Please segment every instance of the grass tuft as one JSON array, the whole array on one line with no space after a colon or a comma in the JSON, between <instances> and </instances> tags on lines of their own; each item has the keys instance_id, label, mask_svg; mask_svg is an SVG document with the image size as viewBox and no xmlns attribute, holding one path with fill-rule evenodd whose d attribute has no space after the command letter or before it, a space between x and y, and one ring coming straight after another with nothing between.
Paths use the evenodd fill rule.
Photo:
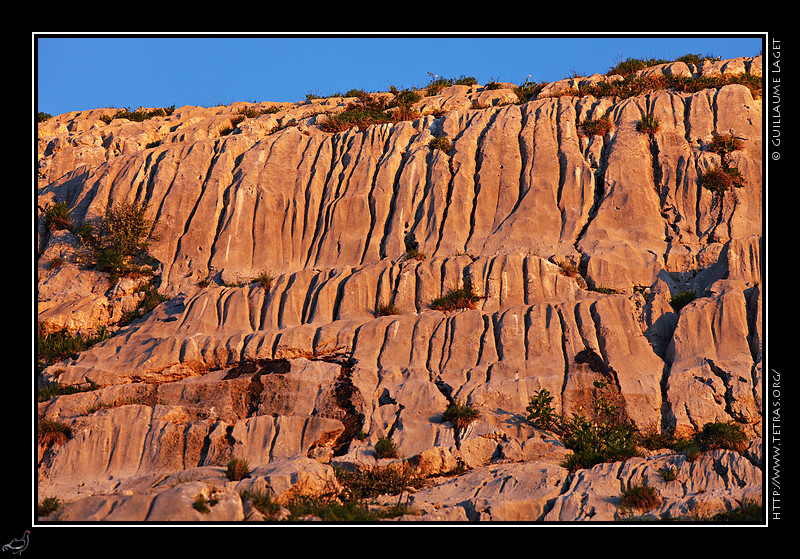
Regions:
<instances>
[{"instance_id":1,"label":"grass tuft","mask_svg":"<svg viewBox=\"0 0 800 559\"><path fill-rule=\"evenodd\" d=\"M233 458L227 463L226 478L232 481L239 481L250 476L250 470L248 462L245 459Z\"/></svg>"},{"instance_id":2,"label":"grass tuft","mask_svg":"<svg viewBox=\"0 0 800 559\"><path fill-rule=\"evenodd\" d=\"M655 487L649 486L634 485L624 491L620 504L621 507L643 511L649 510L661 506L662 498L658 491Z\"/></svg>"},{"instance_id":3,"label":"grass tuft","mask_svg":"<svg viewBox=\"0 0 800 559\"><path fill-rule=\"evenodd\" d=\"M442 297L435 299L431 304L431 309L447 312L462 309L476 309L476 303L484 298L475 294L470 283L466 283L462 288L452 289Z\"/></svg>"},{"instance_id":4,"label":"grass tuft","mask_svg":"<svg viewBox=\"0 0 800 559\"><path fill-rule=\"evenodd\" d=\"M647 114L637 123L636 130L642 133L653 134L658 130L659 126L659 122L657 118L652 114Z\"/></svg>"},{"instance_id":5,"label":"grass tuft","mask_svg":"<svg viewBox=\"0 0 800 559\"><path fill-rule=\"evenodd\" d=\"M376 317L396 315L399 314L399 310L397 308L393 303L384 304L380 303L382 304L378 304L374 312Z\"/></svg>"}]
</instances>

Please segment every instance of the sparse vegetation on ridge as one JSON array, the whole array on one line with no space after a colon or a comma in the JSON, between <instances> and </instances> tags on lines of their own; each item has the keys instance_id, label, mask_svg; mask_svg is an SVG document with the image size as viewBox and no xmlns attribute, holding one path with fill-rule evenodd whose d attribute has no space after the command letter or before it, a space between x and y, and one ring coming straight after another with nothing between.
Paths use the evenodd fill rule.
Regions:
<instances>
[{"instance_id":1,"label":"sparse vegetation on ridge","mask_svg":"<svg viewBox=\"0 0 800 559\"><path fill-rule=\"evenodd\" d=\"M333 133L340 132L355 127L362 129L374 124L392 123L419 118L420 115L406 106L400 106L394 105L395 110L389 110L394 108L383 98L366 94L354 103L349 103L343 112L329 115L327 119L319 125L320 129L326 132Z\"/></svg>"},{"instance_id":2,"label":"sparse vegetation on ridge","mask_svg":"<svg viewBox=\"0 0 800 559\"><path fill-rule=\"evenodd\" d=\"M150 110L145 110L141 108L131 111L130 108L119 109L113 116L104 115L101 120L107 124L110 124L113 119L126 119L135 122L141 122L160 116L169 116L175 111L175 105L164 108L157 108Z\"/></svg>"}]
</instances>

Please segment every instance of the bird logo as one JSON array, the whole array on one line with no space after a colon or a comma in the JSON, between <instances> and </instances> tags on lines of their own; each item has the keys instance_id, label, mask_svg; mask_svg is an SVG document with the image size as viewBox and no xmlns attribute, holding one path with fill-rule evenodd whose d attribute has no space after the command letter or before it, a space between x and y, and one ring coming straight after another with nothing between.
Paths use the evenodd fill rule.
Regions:
<instances>
[{"instance_id":1,"label":"bird logo","mask_svg":"<svg viewBox=\"0 0 800 559\"><path fill-rule=\"evenodd\" d=\"M22 538L16 538L11 541L3 546L2 551L10 551L15 554L20 555L27 547L29 543L29 537L30 531L26 530L24 533Z\"/></svg>"}]
</instances>

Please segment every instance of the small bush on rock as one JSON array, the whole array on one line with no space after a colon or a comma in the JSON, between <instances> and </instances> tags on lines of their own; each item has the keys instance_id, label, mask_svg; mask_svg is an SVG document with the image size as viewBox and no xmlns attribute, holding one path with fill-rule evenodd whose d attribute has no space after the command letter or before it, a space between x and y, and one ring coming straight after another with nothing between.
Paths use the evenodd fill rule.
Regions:
<instances>
[{"instance_id":1,"label":"small bush on rock","mask_svg":"<svg viewBox=\"0 0 800 559\"><path fill-rule=\"evenodd\" d=\"M709 151L716 153L720 155L724 155L743 148L744 143L742 138L737 137L731 132L724 134L713 133L713 138L708 147Z\"/></svg>"},{"instance_id":2,"label":"small bush on rock","mask_svg":"<svg viewBox=\"0 0 800 559\"><path fill-rule=\"evenodd\" d=\"M639 436L638 430L629 420L625 419L618 406L614 404L608 392L608 386L605 382L597 381L594 386L593 398L594 406L594 417L589 419L580 413L573 413L570 418L557 416L551 404L553 398L545 388L531 396L527 411L529 412L528 419L541 428L548 428L560 435L565 446L574 452L564 460L563 466L572 471L593 466L598 463L619 460L626 460L638 454L635 446Z\"/></svg>"},{"instance_id":3,"label":"small bush on rock","mask_svg":"<svg viewBox=\"0 0 800 559\"><path fill-rule=\"evenodd\" d=\"M46 516L56 511L60 508L62 504L58 497L46 497L42 502L37 505L37 516Z\"/></svg>"},{"instance_id":4,"label":"small bush on rock","mask_svg":"<svg viewBox=\"0 0 800 559\"><path fill-rule=\"evenodd\" d=\"M460 439L461 435L470 424L480 418L480 413L478 409L468 404L462 404L456 401L452 401L448 405L442 416L442 420L451 424L454 430L454 437L456 448L460 448Z\"/></svg>"},{"instance_id":5,"label":"small bush on rock","mask_svg":"<svg viewBox=\"0 0 800 559\"><path fill-rule=\"evenodd\" d=\"M659 126L659 122L657 118L652 114L647 114L638 122L636 127L637 131L644 133L653 134L658 130Z\"/></svg>"},{"instance_id":6,"label":"small bush on rock","mask_svg":"<svg viewBox=\"0 0 800 559\"><path fill-rule=\"evenodd\" d=\"M60 202L62 203L56 203L46 208L44 214L46 226L49 231L58 230L69 230L72 226L71 219L69 215L68 207L66 203Z\"/></svg>"},{"instance_id":7,"label":"small bush on rock","mask_svg":"<svg viewBox=\"0 0 800 559\"><path fill-rule=\"evenodd\" d=\"M619 506L630 509L635 509L643 511L649 510L657 507L662 503L662 498L658 491L655 487L645 485L643 486L634 485L624 491Z\"/></svg>"},{"instance_id":8,"label":"small bush on rock","mask_svg":"<svg viewBox=\"0 0 800 559\"><path fill-rule=\"evenodd\" d=\"M386 304L378 304L375 310L375 315L379 317L382 316L388 316L395 315L399 314L399 311L395 305L391 303Z\"/></svg>"},{"instance_id":9,"label":"small bush on rock","mask_svg":"<svg viewBox=\"0 0 800 559\"><path fill-rule=\"evenodd\" d=\"M446 312L461 309L474 309L476 304L482 297L475 294L470 283L466 283L463 288L451 289L447 294L442 297L435 299L431 304L432 309Z\"/></svg>"},{"instance_id":10,"label":"small bush on rock","mask_svg":"<svg viewBox=\"0 0 800 559\"><path fill-rule=\"evenodd\" d=\"M438 135L433 138L428 144L431 149L438 149L444 152L446 152L450 150L452 146L451 140L447 136L443 135Z\"/></svg>"},{"instance_id":11,"label":"small bush on rock","mask_svg":"<svg viewBox=\"0 0 800 559\"><path fill-rule=\"evenodd\" d=\"M109 273L113 279L139 270L139 266L146 257L152 240L157 238L153 233L154 221L147 217L148 208L146 203L132 203L122 202L116 205L108 207L104 217L94 232L84 232L84 239L92 250L94 259L94 265L100 270Z\"/></svg>"},{"instance_id":12,"label":"small bush on rock","mask_svg":"<svg viewBox=\"0 0 800 559\"><path fill-rule=\"evenodd\" d=\"M705 424L700 432L694 436L700 446L704 450L726 449L741 452L747 441L747 436L738 425L732 423L710 422Z\"/></svg>"},{"instance_id":13,"label":"small bush on rock","mask_svg":"<svg viewBox=\"0 0 800 559\"><path fill-rule=\"evenodd\" d=\"M239 481L250 476L250 470L248 462L243 459L233 458L227 463L226 478L232 481Z\"/></svg>"},{"instance_id":14,"label":"small bush on rock","mask_svg":"<svg viewBox=\"0 0 800 559\"><path fill-rule=\"evenodd\" d=\"M376 443L374 449L377 458L397 458L397 445L392 441L390 437L381 437Z\"/></svg>"},{"instance_id":15,"label":"small bush on rock","mask_svg":"<svg viewBox=\"0 0 800 559\"><path fill-rule=\"evenodd\" d=\"M243 503L249 501L254 508L267 518L269 518L277 514L280 509L280 505L272 499L272 495L267 491L241 491L240 496Z\"/></svg>"},{"instance_id":16,"label":"small bush on rock","mask_svg":"<svg viewBox=\"0 0 800 559\"><path fill-rule=\"evenodd\" d=\"M592 120L587 119L582 122L579 128L579 134L582 134L586 136L590 136L595 135L604 136L609 133L612 127L612 123L608 117L604 115L598 119Z\"/></svg>"},{"instance_id":17,"label":"small bush on rock","mask_svg":"<svg viewBox=\"0 0 800 559\"><path fill-rule=\"evenodd\" d=\"M462 431L471 423L479 418L480 414L479 410L468 404L462 404L454 401L449 403L445 411L442 416L443 421L451 423L457 430Z\"/></svg>"},{"instance_id":18,"label":"small bush on rock","mask_svg":"<svg viewBox=\"0 0 800 559\"><path fill-rule=\"evenodd\" d=\"M723 166L712 169L701 176L700 183L703 188L707 189L716 194L724 194L726 191L744 186L744 178L741 172L737 168L731 167Z\"/></svg>"},{"instance_id":19,"label":"small bush on rock","mask_svg":"<svg viewBox=\"0 0 800 559\"><path fill-rule=\"evenodd\" d=\"M39 421L37 428L38 438L38 444L46 448L55 445L64 445L72 436L71 428L65 424L54 420L43 419Z\"/></svg>"},{"instance_id":20,"label":"small bush on rock","mask_svg":"<svg viewBox=\"0 0 800 559\"><path fill-rule=\"evenodd\" d=\"M553 397L548 390L543 388L533 394L526 409L528 412L528 420L534 423L535 425L544 429L549 429L554 423L556 419L555 412L551 404Z\"/></svg>"}]
</instances>

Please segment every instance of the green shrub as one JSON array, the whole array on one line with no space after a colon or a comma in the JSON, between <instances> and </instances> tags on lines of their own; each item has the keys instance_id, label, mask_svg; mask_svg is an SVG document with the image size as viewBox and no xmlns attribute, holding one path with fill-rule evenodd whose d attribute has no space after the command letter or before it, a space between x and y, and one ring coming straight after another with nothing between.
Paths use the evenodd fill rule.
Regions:
<instances>
[{"instance_id":1,"label":"green shrub","mask_svg":"<svg viewBox=\"0 0 800 559\"><path fill-rule=\"evenodd\" d=\"M625 490L622 495L620 506L625 508L645 511L661 506L662 498L658 491L655 487L649 486L634 485Z\"/></svg>"},{"instance_id":2,"label":"green shrub","mask_svg":"<svg viewBox=\"0 0 800 559\"><path fill-rule=\"evenodd\" d=\"M702 450L728 449L740 452L744 449L747 439L746 435L739 426L733 423L711 422L705 424L700 432L694 436Z\"/></svg>"},{"instance_id":3,"label":"green shrub","mask_svg":"<svg viewBox=\"0 0 800 559\"><path fill-rule=\"evenodd\" d=\"M615 75L628 76L638 71L648 67L668 63L668 60L652 58L648 59L632 58L631 57L619 62L607 71L606 75Z\"/></svg>"},{"instance_id":4,"label":"green shrub","mask_svg":"<svg viewBox=\"0 0 800 559\"><path fill-rule=\"evenodd\" d=\"M647 114L638 122L636 127L637 131L644 133L653 134L657 131L659 126L659 122L657 118L652 114Z\"/></svg>"},{"instance_id":5,"label":"green shrub","mask_svg":"<svg viewBox=\"0 0 800 559\"><path fill-rule=\"evenodd\" d=\"M146 111L140 108L135 111L132 111L128 108L118 110L112 117L105 116L100 119L109 124L114 119L127 119L134 122L141 122L159 116L169 116L174 112L175 106L173 105L166 108L158 108L148 111Z\"/></svg>"},{"instance_id":6,"label":"green shrub","mask_svg":"<svg viewBox=\"0 0 800 559\"><path fill-rule=\"evenodd\" d=\"M536 97L547 84L546 82L535 83L530 81L530 76L528 76L522 84L514 88L514 91L520 103L526 103L532 99L536 98Z\"/></svg>"},{"instance_id":7,"label":"green shrub","mask_svg":"<svg viewBox=\"0 0 800 559\"><path fill-rule=\"evenodd\" d=\"M396 103L397 101L398 106L408 107L412 105L422 99L422 95L418 92L413 90L402 90L397 96Z\"/></svg>"},{"instance_id":8,"label":"green shrub","mask_svg":"<svg viewBox=\"0 0 800 559\"><path fill-rule=\"evenodd\" d=\"M61 501L56 497L46 497L41 503L37 504L37 516L46 516L58 510L61 506Z\"/></svg>"},{"instance_id":9,"label":"green shrub","mask_svg":"<svg viewBox=\"0 0 800 559\"><path fill-rule=\"evenodd\" d=\"M479 419L480 413L478 409L468 404L462 404L452 400L448 405L442 416L442 420L451 424L457 433L463 432L467 428L469 424Z\"/></svg>"},{"instance_id":10,"label":"green shrub","mask_svg":"<svg viewBox=\"0 0 800 559\"><path fill-rule=\"evenodd\" d=\"M447 312L460 309L474 309L476 304L482 297L475 294L470 283L467 282L462 288L453 289L449 290L447 294L434 300L431 304L431 309Z\"/></svg>"},{"instance_id":11,"label":"green shrub","mask_svg":"<svg viewBox=\"0 0 800 559\"><path fill-rule=\"evenodd\" d=\"M676 442L675 438L671 434L663 432L659 433L651 432L652 433L642 434L638 437L638 444L643 447L649 450L655 450L667 448L671 449L674 448Z\"/></svg>"},{"instance_id":12,"label":"green shrub","mask_svg":"<svg viewBox=\"0 0 800 559\"><path fill-rule=\"evenodd\" d=\"M328 119L319 125L320 129L326 132L333 133L340 132L355 127L362 129L374 124L394 123L406 120L413 120L419 117L419 114L405 107L390 112L389 107L383 99L364 96L357 102L348 104L344 111L330 115Z\"/></svg>"},{"instance_id":13,"label":"green shrub","mask_svg":"<svg viewBox=\"0 0 800 559\"><path fill-rule=\"evenodd\" d=\"M143 293L143 297L138 303L136 308L130 311L126 312L116 325L120 326L124 326L129 324L133 321L148 314L160 304L170 299L159 292L157 288L153 286L148 282L144 282L137 287L136 292Z\"/></svg>"},{"instance_id":14,"label":"green shrub","mask_svg":"<svg viewBox=\"0 0 800 559\"><path fill-rule=\"evenodd\" d=\"M696 433L693 437L681 439L675 442L674 448L676 452L684 453L689 461L695 460L701 452L718 449L725 449L742 452L747 442L747 437L740 427L734 423L710 422L704 425L700 432Z\"/></svg>"},{"instance_id":15,"label":"green shrub","mask_svg":"<svg viewBox=\"0 0 800 559\"><path fill-rule=\"evenodd\" d=\"M681 291L680 293L670 298L670 304L675 312L679 313L681 309L691 302L697 298L696 294L692 291Z\"/></svg>"},{"instance_id":16,"label":"green shrub","mask_svg":"<svg viewBox=\"0 0 800 559\"><path fill-rule=\"evenodd\" d=\"M267 491L249 491L245 490L240 493L240 497L243 503L249 501L254 508L267 518L271 517L278 513L280 509L280 505L276 502L272 500L271 494Z\"/></svg>"},{"instance_id":17,"label":"green shrub","mask_svg":"<svg viewBox=\"0 0 800 559\"><path fill-rule=\"evenodd\" d=\"M152 240L156 239L153 233L155 222L147 217L147 204L121 202L116 205L108 207L104 217L94 232L85 238L93 252L94 266L115 278L134 272L139 271L138 264L146 257Z\"/></svg>"},{"instance_id":18,"label":"green shrub","mask_svg":"<svg viewBox=\"0 0 800 559\"><path fill-rule=\"evenodd\" d=\"M529 420L539 427L551 428L560 435L565 446L574 452L564 460L563 466L572 471L583 468L589 468L598 463L619 460L626 460L636 455L636 443L639 438L638 429L629 421L624 418L618 406L614 404L608 393L608 387L605 382L597 381L594 386L593 397L594 419L587 419L583 414L575 413L569 418L557 417L551 403L553 398L546 389L539 390L531 397L527 408Z\"/></svg>"},{"instance_id":19,"label":"green shrub","mask_svg":"<svg viewBox=\"0 0 800 559\"><path fill-rule=\"evenodd\" d=\"M46 228L50 231L55 230L71 230L72 224L67 204L63 202L59 202L51 205L46 208L44 214Z\"/></svg>"},{"instance_id":20,"label":"green shrub","mask_svg":"<svg viewBox=\"0 0 800 559\"><path fill-rule=\"evenodd\" d=\"M97 390L100 387L93 382L91 380L87 386L80 387L72 385L61 385L54 382L46 383L42 388L37 390L37 402L42 402L50 400L58 396L63 395Z\"/></svg>"},{"instance_id":21,"label":"green shrub","mask_svg":"<svg viewBox=\"0 0 800 559\"><path fill-rule=\"evenodd\" d=\"M438 135L433 138L428 144L431 149L438 149L444 152L448 152L452 147L452 143L450 139L445 135Z\"/></svg>"},{"instance_id":22,"label":"green shrub","mask_svg":"<svg viewBox=\"0 0 800 559\"><path fill-rule=\"evenodd\" d=\"M430 80L426 87L426 96L432 96L438 94L441 89L454 85L477 85L477 79L471 76L462 75L457 78L447 78L428 73Z\"/></svg>"},{"instance_id":23,"label":"green shrub","mask_svg":"<svg viewBox=\"0 0 800 559\"><path fill-rule=\"evenodd\" d=\"M52 332L48 332L41 325L37 323L37 368L40 370L55 363L74 356L101 341L107 339L108 335L105 329L100 329L95 335L86 335L70 332L66 329Z\"/></svg>"},{"instance_id":24,"label":"green shrub","mask_svg":"<svg viewBox=\"0 0 800 559\"><path fill-rule=\"evenodd\" d=\"M250 476L250 470L247 460L237 458L233 458L228 462L225 477L232 481L239 481Z\"/></svg>"},{"instance_id":25,"label":"green shrub","mask_svg":"<svg viewBox=\"0 0 800 559\"><path fill-rule=\"evenodd\" d=\"M353 470L334 467L334 472L339 482L345 489L345 498L358 500L373 498L380 495L397 495L403 493L410 486L420 481L416 476L412 467L404 461L403 463L393 463L386 466L360 466Z\"/></svg>"},{"instance_id":26,"label":"green shrub","mask_svg":"<svg viewBox=\"0 0 800 559\"><path fill-rule=\"evenodd\" d=\"M548 429L555 423L555 411L551 404L553 398L547 389L542 388L531 396L529 403L526 409L528 413L527 419L535 425L544 429Z\"/></svg>"},{"instance_id":27,"label":"green shrub","mask_svg":"<svg viewBox=\"0 0 800 559\"><path fill-rule=\"evenodd\" d=\"M693 438L683 438L676 441L674 445L674 449L676 452L685 454L687 460L691 462L695 460L699 455L701 451L700 447L696 439L692 437Z\"/></svg>"},{"instance_id":28,"label":"green shrub","mask_svg":"<svg viewBox=\"0 0 800 559\"><path fill-rule=\"evenodd\" d=\"M42 112L38 112L37 115L37 123L45 122L47 120L53 117L52 116L52 115L48 113Z\"/></svg>"},{"instance_id":29,"label":"green shrub","mask_svg":"<svg viewBox=\"0 0 800 559\"><path fill-rule=\"evenodd\" d=\"M634 425L626 422L601 422L591 421L579 414L573 414L573 417L563 424L563 430L562 439L565 445L573 451L573 456L568 459L565 465L572 471L579 468L590 468L600 462L623 461L638 455L635 447L637 431Z\"/></svg>"},{"instance_id":30,"label":"green shrub","mask_svg":"<svg viewBox=\"0 0 800 559\"><path fill-rule=\"evenodd\" d=\"M390 437L381 437L376 443L374 448L376 457L380 459L385 458L397 458L397 448L396 443L393 442Z\"/></svg>"},{"instance_id":31,"label":"green shrub","mask_svg":"<svg viewBox=\"0 0 800 559\"><path fill-rule=\"evenodd\" d=\"M342 502L331 498L319 498L297 497L287 504L290 515L287 520L291 521L302 519L309 516L317 517L324 522L373 522L381 519L394 517L410 513L410 509L404 505L396 505L388 507L372 508L361 502L352 500Z\"/></svg>"},{"instance_id":32,"label":"green shrub","mask_svg":"<svg viewBox=\"0 0 800 559\"><path fill-rule=\"evenodd\" d=\"M673 481L677 479L677 474L674 468L662 468L657 471L661 476L664 481Z\"/></svg>"},{"instance_id":33,"label":"green shrub","mask_svg":"<svg viewBox=\"0 0 800 559\"><path fill-rule=\"evenodd\" d=\"M418 250L418 248L412 247L407 249L405 255L407 260L415 259L416 260L422 261L426 259L426 254Z\"/></svg>"},{"instance_id":34,"label":"green shrub","mask_svg":"<svg viewBox=\"0 0 800 559\"><path fill-rule=\"evenodd\" d=\"M704 56L702 55L690 53L677 58L676 61L683 62L687 64L700 65L704 60L709 60L713 62L718 61L722 58L709 55Z\"/></svg>"},{"instance_id":35,"label":"green shrub","mask_svg":"<svg viewBox=\"0 0 800 559\"><path fill-rule=\"evenodd\" d=\"M748 88L754 98L761 98L763 87L762 77L747 73L712 76L705 76L696 78L683 76L667 76L658 74L654 75L635 77L629 75L620 80L607 82L598 82L592 85L582 87L578 94L583 95L591 95L595 97L616 97L623 99L643 94L649 91L669 89L677 92L692 93L710 88L718 88L731 84L739 84Z\"/></svg>"}]
</instances>

